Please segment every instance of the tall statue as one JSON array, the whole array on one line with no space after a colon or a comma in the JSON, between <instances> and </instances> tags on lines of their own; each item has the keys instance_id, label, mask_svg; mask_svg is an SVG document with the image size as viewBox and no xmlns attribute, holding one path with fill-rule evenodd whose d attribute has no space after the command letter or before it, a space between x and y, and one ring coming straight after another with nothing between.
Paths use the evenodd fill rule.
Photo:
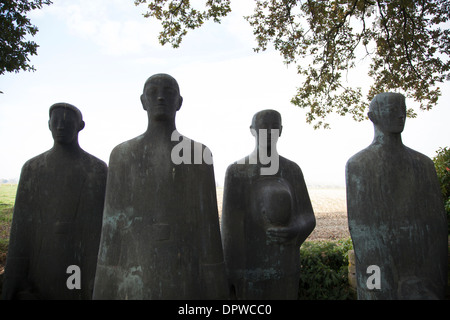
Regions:
<instances>
[{"instance_id":1,"label":"tall statue","mask_svg":"<svg viewBox=\"0 0 450 320\"><path fill-rule=\"evenodd\" d=\"M66 103L56 103L49 108L49 127L55 143L51 149L27 161L22 169L15 202L2 296L6 299L92 299L93 288L101 230L103 209L107 172L107 167L105 163L81 149L78 142L78 135L85 125L80 110L74 106Z\"/></svg>"},{"instance_id":2,"label":"tall statue","mask_svg":"<svg viewBox=\"0 0 450 320\"><path fill-rule=\"evenodd\" d=\"M401 135L405 125L406 113L405 97L397 93L383 93L376 96L371 102L368 115L374 126L375 135L372 144L349 159L346 166L348 222L355 252L358 299L444 299L447 278L447 223L439 184L433 162L426 156L403 145Z\"/></svg>"},{"instance_id":3,"label":"tall statue","mask_svg":"<svg viewBox=\"0 0 450 320\"><path fill-rule=\"evenodd\" d=\"M211 154L208 148L183 136L176 131L175 117L182 104L182 99L177 81L168 74L157 74L150 77L145 83L141 100L148 117L148 127L145 133L115 147L110 156L102 234L93 299L224 299L228 297L219 223L215 183Z\"/></svg>"},{"instance_id":4,"label":"tall statue","mask_svg":"<svg viewBox=\"0 0 450 320\"><path fill-rule=\"evenodd\" d=\"M255 114L252 121L251 131L255 138L256 147L250 155L230 165L227 170L225 179L221 228L230 289L235 299L297 299L300 273L300 255L299 248L315 227L315 218L302 171L296 163L278 155L276 144L282 130L281 116L276 110L264 110Z\"/></svg>"}]
</instances>

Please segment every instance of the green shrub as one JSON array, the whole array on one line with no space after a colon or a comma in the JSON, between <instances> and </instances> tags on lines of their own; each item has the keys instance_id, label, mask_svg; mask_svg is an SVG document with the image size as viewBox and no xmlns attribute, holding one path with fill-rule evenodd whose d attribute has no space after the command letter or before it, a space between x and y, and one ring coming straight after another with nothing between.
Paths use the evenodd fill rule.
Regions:
<instances>
[{"instance_id":1,"label":"green shrub","mask_svg":"<svg viewBox=\"0 0 450 320\"><path fill-rule=\"evenodd\" d=\"M448 224L448 231L450 235L450 149L447 147L444 148L441 148L436 152L437 154L433 159L438 178L440 183L442 195L443 197L445 209L447 214Z\"/></svg>"},{"instance_id":2,"label":"green shrub","mask_svg":"<svg viewBox=\"0 0 450 320\"><path fill-rule=\"evenodd\" d=\"M300 251L301 263L301 273L299 287L299 299L304 300L346 300L355 298L354 293L351 289L348 282L348 251L352 249L352 243L350 237L349 239L334 241L310 241L303 243Z\"/></svg>"}]
</instances>

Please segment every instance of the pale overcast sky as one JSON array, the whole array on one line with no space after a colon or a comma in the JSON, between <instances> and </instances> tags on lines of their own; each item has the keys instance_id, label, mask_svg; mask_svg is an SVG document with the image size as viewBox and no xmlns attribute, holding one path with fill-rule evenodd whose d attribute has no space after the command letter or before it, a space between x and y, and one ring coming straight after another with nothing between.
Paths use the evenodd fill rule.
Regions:
<instances>
[{"instance_id":1,"label":"pale overcast sky","mask_svg":"<svg viewBox=\"0 0 450 320\"><path fill-rule=\"evenodd\" d=\"M330 117L331 130L315 130L305 122L306 111L289 104L301 82L294 66L286 67L278 53L272 50L262 53L253 53L255 43L251 28L241 16L251 13L254 2L250 0L232 1L233 14L223 20L222 24L208 23L200 29L191 31L178 49L159 45L157 38L160 27L158 23L142 17L143 7L135 7L132 0L55 0L53 4L31 14L32 23L39 27L39 32L34 39L41 47L31 61L38 71L0 75L0 122L0 178L19 178L21 168L25 161L51 148L53 143L48 126L48 109L54 102L72 103L82 111L86 126L79 134L80 145L83 149L108 163L111 150L118 144L142 134L147 128L147 118L140 102L140 96L145 80L154 73L169 73L178 80L184 103L177 115L177 128L183 135L207 145L213 152L216 182L222 186L227 165L251 153L255 143L249 131L252 115L263 109L276 109L282 114L283 131L278 143L279 154L297 163L301 168L308 185L345 185L345 164L348 158L371 143L373 136L373 125L368 121L357 123L349 118ZM402 141L408 146L433 158L438 147L450 146L450 84L441 86L443 94L437 106L431 112L419 112L418 119L407 119ZM352 84L365 86L368 80L362 68L349 74L349 80ZM407 105L412 107L414 102L407 100Z\"/></svg>"}]
</instances>

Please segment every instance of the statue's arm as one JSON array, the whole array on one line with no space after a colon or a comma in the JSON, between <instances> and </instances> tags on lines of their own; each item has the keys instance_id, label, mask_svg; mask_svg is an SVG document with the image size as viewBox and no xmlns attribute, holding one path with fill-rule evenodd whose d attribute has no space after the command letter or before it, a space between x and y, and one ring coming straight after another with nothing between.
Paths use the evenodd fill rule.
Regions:
<instances>
[{"instance_id":1,"label":"statue's arm","mask_svg":"<svg viewBox=\"0 0 450 320\"><path fill-rule=\"evenodd\" d=\"M293 222L297 231L297 244L301 245L312 232L316 225L316 221L311 201L309 195L305 180L302 172L300 168L296 165L296 171L294 175L294 190L296 195L297 203L297 210L294 211L295 216L294 217Z\"/></svg>"},{"instance_id":2,"label":"statue's arm","mask_svg":"<svg viewBox=\"0 0 450 320\"><path fill-rule=\"evenodd\" d=\"M122 269L119 263L121 246L122 244L118 226L119 218L118 216L121 211L122 198L126 197L128 193L127 186L128 177L124 174L123 168L125 165L121 156L123 152L116 147L111 153L107 175L104 206L102 221L102 228L99 245L93 297L95 299L116 299L117 287L117 280L120 276Z\"/></svg>"},{"instance_id":3,"label":"statue's arm","mask_svg":"<svg viewBox=\"0 0 450 320\"><path fill-rule=\"evenodd\" d=\"M240 180L236 164L228 166L226 173L224 187L222 212L221 221L221 228L222 240L224 251L225 260L227 268L227 274L231 285L237 287L242 280L243 276L242 272L245 270L245 250L246 246L244 230L245 222L245 209L246 203L243 186L244 181Z\"/></svg>"},{"instance_id":4,"label":"statue's arm","mask_svg":"<svg viewBox=\"0 0 450 320\"><path fill-rule=\"evenodd\" d=\"M2 299L14 299L18 293L29 290L30 285L27 280L30 260L31 250L30 246L33 227L33 216L32 212L33 208L32 201L36 195L31 195L31 189L33 184L32 177L32 170L29 161L23 166L16 195L12 222L7 257L6 267L2 293Z\"/></svg>"},{"instance_id":5,"label":"statue's arm","mask_svg":"<svg viewBox=\"0 0 450 320\"><path fill-rule=\"evenodd\" d=\"M218 210L216 188L213 164L201 164L200 194L200 201L204 202L200 205L204 219L200 222L204 227L200 230L202 239L204 254L201 262L202 268L202 275L206 290L205 295L207 299L227 299L228 295L225 265L220 230Z\"/></svg>"},{"instance_id":6,"label":"statue's arm","mask_svg":"<svg viewBox=\"0 0 450 320\"><path fill-rule=\"evenodd\" d=\"M87 299L91 299L97 265L97 260L103 220L103 211L104 207L107 172L107 167L104 162L96 158L92 158L90 164L89 172L83 188L83 196L79 205L78 214L83 226L80 226L82 234L83 247L82 251L83 257L80 261L80 266L82 274L81 281L82 288L88 289L83 291Z\"/></svg>"},{"instance_id":7,"label":"statue's arm","mask_svg":"<svg viewBox=\"0 0 450 320\"><path fill-rule=\"evenodd\" d=\"M352 235L352 238L359 238L360 236L364 237L367 230L361 226L364 218L364 214L369 214L370 208L365 206L378 202L377 201L374 194L370 191L371 187L368 183L368 179L362 173L366 171L360 159L353 157L347 162L345 170L347 207L347 211L349 230Z\"/></svg>"}]
</instances>

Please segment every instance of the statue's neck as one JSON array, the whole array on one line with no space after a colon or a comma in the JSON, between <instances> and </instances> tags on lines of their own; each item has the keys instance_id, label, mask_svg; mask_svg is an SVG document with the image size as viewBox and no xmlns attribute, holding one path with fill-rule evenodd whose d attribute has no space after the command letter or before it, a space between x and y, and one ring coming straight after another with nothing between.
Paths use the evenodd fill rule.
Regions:
<instances>
[{"instance_id":1,"label":"statue's neck","mask_svg":"<svg viewBox=\"0 0 450 320\"><path fill-rule=\"evenodd\" d=\"M262 145L262 146L259 144L257 138L255 148L251 154L250 157L257 160L257 163L261 163L261 157L265 160L265 157L270 158L278 156L278 153L276 143L267 145L268 146ZM265 162L267 162L266 161L262 161Z\"/></svg>"},{"instance_id":2,"label":"statue's neck","mask_svg":"<svg viewBox=\"0 0 450 320\"><path fill-rule=\"evenodd\" d=\"M379 145L384 148L393 149L397 149L402 148L404 147L401 136L401 133L386 133L379 130L375 129L375 134L374 138L373 143Z\"/></svg>"},{"instance_id":3,"label":"statue's neck","mask_svg":"<svg viewBox=\"0 0 450 320\"><path fill-rule=\"evenodd\" d=\"M82 153L82 150L79 145L78 140L74 140L72 143L66 144L55 142L54 143L52 150L51 148L51 153L60 157L76 158L78 156Z\"/></svg>"},{"instance_id":4,"label":"statue's neck","mask_svg":"<svg viewBox=\"0 0 450 320\"><path fill-rule=\"evenodd\" d=\"M145 132L144 137L148 139L162 141L170 141L173 133L176 129L175 121L167 120L149 120L147 131Z\"/></svg>"}]
</instances>

